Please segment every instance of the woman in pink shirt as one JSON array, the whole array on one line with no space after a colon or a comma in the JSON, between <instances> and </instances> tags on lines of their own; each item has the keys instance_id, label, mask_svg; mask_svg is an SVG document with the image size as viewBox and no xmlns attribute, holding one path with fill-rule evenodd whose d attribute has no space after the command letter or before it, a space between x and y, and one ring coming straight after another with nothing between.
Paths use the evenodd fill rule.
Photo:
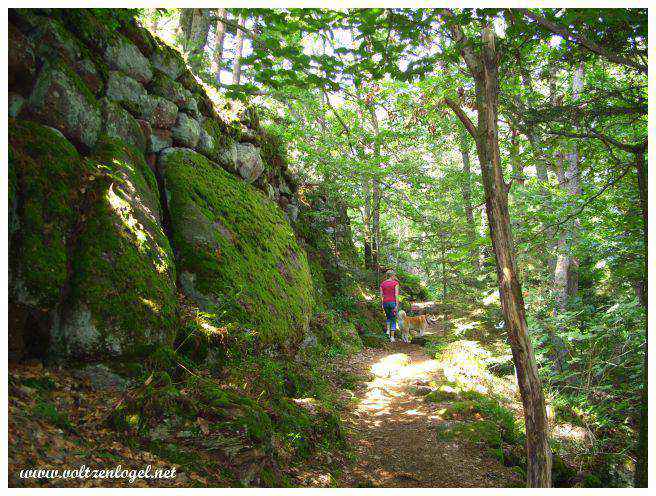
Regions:
<instances>
[{"instance_id":1,"label":"woman in pink shirt","mask_svg":"<svg viewBox=\"0 0 656 496\"><path fill-rule=\"evenodd\" d=\"M399 291L399 284L395 276L395 272L391 269L386 272L387 279L386 279L380 284L380 294L382 303L382 307L385 312L387 321L386 320L387 333L390 337L391 342L395 341L394 335L396 328L396 320Z\"/></svg>"}]
</instances>

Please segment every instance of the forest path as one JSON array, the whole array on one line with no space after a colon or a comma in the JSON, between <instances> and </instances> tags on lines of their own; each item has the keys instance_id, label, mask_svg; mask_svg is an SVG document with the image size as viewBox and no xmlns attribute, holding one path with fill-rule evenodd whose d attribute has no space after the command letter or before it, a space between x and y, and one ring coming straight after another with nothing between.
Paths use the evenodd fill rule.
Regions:
<instances>
[{"instance_id":1,"label":"forest path","mask_svg":"<svg viewBox=\"0 0 656 496\"><path fill-rule=\"evenodd\" d=\"M356 392L356 400L351 408L345 412L344 419L350 430L349 444L354 447L357 459L344 470L336 485L340 487L512 487L521 483L513 470L504 466L483 449L466 440L440 438L439 431L449 421L441 419L438 405L427 402L417 390L431 381L440 381L440 363L427 355L423 346L398 342L386 344L384 349L366 348L349 361L354 372L369 377L369 382L362 383Z\"/></svg>"}]
</instances>

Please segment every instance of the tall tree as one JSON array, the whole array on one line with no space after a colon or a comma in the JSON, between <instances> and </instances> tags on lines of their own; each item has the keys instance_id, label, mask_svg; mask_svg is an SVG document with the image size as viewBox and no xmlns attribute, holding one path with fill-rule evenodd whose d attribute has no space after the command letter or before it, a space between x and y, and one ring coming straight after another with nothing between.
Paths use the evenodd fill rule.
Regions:
<instances>
[{"instance_id":1,"label":"tall tree","mask_svg":"<svg viewBox=\"0 0 656 496\"><path fill-rule=\"evenodd\" d=\"M216 9L215 41L213 56L213 70L215 77L215 81L219 86L221 83L221 72L223 65L223 54L224 42L227 25L225 21L227 20L227 10L224 8Z\"/></svg>"},{"instance_id":2,"label":"tall tree","mask_svg":"<svg viewBox=\"0 0 656 496\"><path fill-rule=\"evenodd\" d=\"M499 54L497 50L494 31L488 23L481 31L481 53L476 53L470 40L466 38L461 28L450 11L444 11L448 27L475 82L477 119L477 126L473 123L456 102L448 98L444 101L460 119L475 140L481 169L491 238L496 261L502 309L511 347L524 409L526 430L527 470L527 486L532 487L551 487L551 451L548 438L549 430L542 387L527 326L523 296L517 274L508 207L507 186L503 178L498 139Z\"/></svg>"},{"instance_id":3,"label":"tall tree","mask_svg":"<svg viewBox=\"0 0 656 496\"><path fill-rule=\"evenodd\" d=\"M243 53L244 43L244 29L246 20L246 16L243 14L239 16L238 23L239 28L236 31L235 52L233 65L232 84L239 85L241 81L241 74L242 72L241 61Z\"/></svg>"},{"instance_id":4,"label":"tall tree","mask_svg":"<svg viewBox=\"0 0 656 496\"><path fill-rule=\"evenodd\" d=\"M204 67L203 58L204 50L206 45L211 22L211 9L206 9L182 8L180 14L179 29L182 39L182 48L188 62L198 75Z\"/></svg>"}]
</instances>

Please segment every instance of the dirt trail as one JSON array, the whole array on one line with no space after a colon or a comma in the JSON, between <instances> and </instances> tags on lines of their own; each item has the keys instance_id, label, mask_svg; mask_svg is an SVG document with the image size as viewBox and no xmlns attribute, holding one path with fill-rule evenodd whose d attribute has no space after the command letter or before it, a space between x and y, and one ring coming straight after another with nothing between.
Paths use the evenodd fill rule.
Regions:
<instances>
[{"instance_id":1,"label":"dirt trail","mask_svg":"<svg viewBox=\"0 0 656 496\"><path fill-rule=\"evenodd\" d=\"M439 439L438 426L448 421L441 419L435 405L424 401L424 397L416 389L439 377L439 363L427 355L421 346L396 342L388 344L385 349L366 348L351 360L352 370L369 378L356 392L357 400L352 408L345 413L345 420L351 431L349 442L356 448L357 460L346 469L337 483L338 487L505 487L516 486L519 482L517 475L479 447L467 441L456 439L451 440Z\"/></svg>"}]
</instances>

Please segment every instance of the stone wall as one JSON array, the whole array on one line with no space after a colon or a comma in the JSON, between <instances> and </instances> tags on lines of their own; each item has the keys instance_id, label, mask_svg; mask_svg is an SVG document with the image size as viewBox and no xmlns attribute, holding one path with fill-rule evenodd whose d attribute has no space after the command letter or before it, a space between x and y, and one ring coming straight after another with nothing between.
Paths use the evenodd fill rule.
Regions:
<instances>
[{"instance_id":1,"label":"stone wall","mask_svg":"<svg viewBox=\"0 0 656 496\"><path fill-rule=\"evenodd\" d=\"M254 333L262 342L287 349L301 342L314 306L314 294L306 255L298 245L288 221L296 222L299 209L295 184L287 169L278 141L260 128L256 114L248 109L240 120L228 121L189 70L178 52L132 22L115 18L108 9L10 9L9 14L9 46L10 356L15 357L38 354L94 360L106 356L141 355L154 347L172 343L180 326L178 293L183 293L205 311L217 313L238 323L241 330Z\"/></svg>"}]
</instances>

